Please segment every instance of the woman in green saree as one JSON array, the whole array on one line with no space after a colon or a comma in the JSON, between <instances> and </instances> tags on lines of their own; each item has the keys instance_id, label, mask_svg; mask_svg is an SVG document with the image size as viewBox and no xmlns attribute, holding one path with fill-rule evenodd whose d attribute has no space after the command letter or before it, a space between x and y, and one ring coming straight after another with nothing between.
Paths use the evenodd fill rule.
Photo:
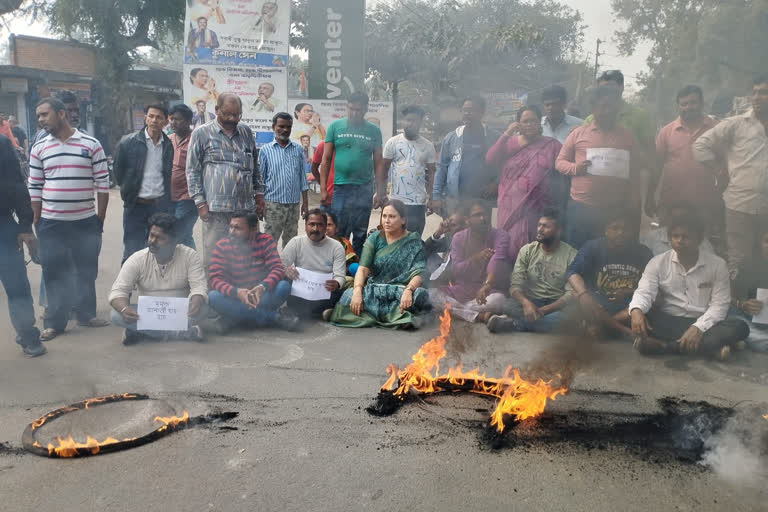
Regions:
<instances>
[{"instance_id":1,"label":"woman in green saree","mask_svg":"<svg viewBox=\"0 0 768 512\"><path fill-rule=\"evenodd\" d=\"M355 276L353 289L346 290L330 315L330 321L336 325L346 327L363 327L412 328L417 314L429 308L428 295L422 285L422 274L426 272L426 262L423 250L423 244L418 234L406 231L406 207L400 200L390 200L382 209L380 230L369 236L364 245L358 268Z\"/></svg>"}]
</instances>

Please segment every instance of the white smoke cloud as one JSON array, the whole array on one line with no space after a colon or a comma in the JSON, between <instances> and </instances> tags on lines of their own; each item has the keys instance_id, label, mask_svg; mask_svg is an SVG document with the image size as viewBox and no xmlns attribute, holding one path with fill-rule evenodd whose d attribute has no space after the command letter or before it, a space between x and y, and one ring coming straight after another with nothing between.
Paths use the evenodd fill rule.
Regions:
<instances>
[{"instance_id":1,"label":"white smoke cloud","mask_svg":"<svg viewBox=\"0 0 768 512\"><path fill-rule=\"evenodd\" d=\"M717 476L734 485L753 488L763 487L768 477L768 462L766 441L768 428L768 423L752 408L739 412L728 421L723 429L704 441L705 450L701 463L710 468Z\"/></svg>"}]
</instances>

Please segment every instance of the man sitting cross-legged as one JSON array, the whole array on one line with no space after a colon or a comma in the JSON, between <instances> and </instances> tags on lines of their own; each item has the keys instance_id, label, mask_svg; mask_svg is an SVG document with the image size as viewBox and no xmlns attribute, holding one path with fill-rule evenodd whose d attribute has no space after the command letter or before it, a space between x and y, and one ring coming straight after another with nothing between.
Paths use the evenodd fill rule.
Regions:
<instances>
[{"instance_id":1,"label":"man sitting cross-legged","mask_svg":"<svg viewBox=\"0 0 768 512\"><path fill-rule=\"evenodd\" d=\"M449 285L429 289L430 302L437 308L448 302L451 306L452 314L468 322L487 322L491 315L501 313L506 299L504 294L499 288L498 283L508 282L509 268L507 264L507 255L509 244L509 236L506 232L491 227L491 209L481 200L474 200L470 206L467 218L468 228L455 234L451 242L450 257L452 279Z\"/></svg>"},{"instance_id":2,"label":"man sitting cross-legged","mask_svg":"<svg viewBox=\"0 0 768 512\"><path fill-rule=\"evenodd\" d=\"M577 254L575 249L561 240L562 230L557 211L549 209L543 212L538 222L536 241L523 246L518 254L510 282L510 294L513 300L509 311L503 316L493 315L486 324L490 332L518 331L550 332L557 326L561 318L561 311L571 300L572 292L566 278L568 269Z\"/></svg>"},{"instance_id":3,"label":"man sitting cross-legged","mask_svg":"<svg viewBox=\"0 0 768 512\"><path fill-rule=\"evenodd\" d=\"M219 333L223 333L236 326L259 327L275 325L288 330L296 330L299 319L290 313L279 313L278 310L290 293L291 284L284 280L285 270L272 237L258 231L258 215L244 211L234 213L229 224L229 237L219 240L213 251L209 268L209 303L211 308L220 315L216 322Z\"/></svg>"},{"instance_id":4,"label":"man sitting cross-legged","mask_svg":"<svg viewBox=\"0 0 768 512\"><path fill-rule=\"evenodd\" d=\"M288 309L296 313L301 317L319 315L325 310L331 310L342 294L341 288L345 284L346 272L345 250L341 243L326 235L327 223L327 214L319 209L312 209L305 215L305 226L306 236L292 238L283 249L282 261L286 268L285 273L287 279L295 281L301 277L302 270L333 275L332 279L325 281L325 288L330 294L330 298L323 300L310 300L294 296L290 296L287 301Z\"/></svg>"},{"instance_id":5,"label":"man sitting cross-legged","mask_svg":"<svg viewBox=\"0 0 768 512\"><path fill-rule=\"evenodd\" d=\"M112 323L125 329L123 345L133 345L144 337L166 339L170 338L198 340L203 340L203 334L198 324L207 311L206 302L207 291L205 274L200 256L194 249L178 244L177 219L168 213L155 213L148 220L148 234L147 247L131 254L123 265L109 295L109 302L113 309L112 316ZM130 296L135 286L139 296L176 297L189 297L189 329L183 332L167 331L137 331L138 315L135 304L130 304Z\"/></svg>"},{"instance_id":6,"label":"man sitting cross-legged","mask_svg":"<svg viewBox=\"0 0 768 512\"><path fill-rule=\"evenodd\" d=\"M592 336L621 334L631 336L629 325L629 313L627 308L645 267L652 255L648 248L638 243L632 227L634 223L622 212L608 212L605 216L608 220L605 226L604 237L589 241L580 249L568 271L568 280L585 319L588 334Z\"/></svg>"},{"instance_id":7,"label":"man sitting cross-legged","mask_svg":"<svg viewBox=\"0 0 768 512\"><path fill-rule=\"evenodd\" d=\"M702 353L726 359L730 352L730 345L746 339L749 333L747 325L740 319L726 319L731 301L729 273L726 262L711 252L700 250L704 229L699 219L691 215L673 218L668 225L669 238L672 249L652 259L646 268L629 306L632 330L636 337L634 347L642 353L678 352L691 354Z\"/></svg>"}]
</instances>

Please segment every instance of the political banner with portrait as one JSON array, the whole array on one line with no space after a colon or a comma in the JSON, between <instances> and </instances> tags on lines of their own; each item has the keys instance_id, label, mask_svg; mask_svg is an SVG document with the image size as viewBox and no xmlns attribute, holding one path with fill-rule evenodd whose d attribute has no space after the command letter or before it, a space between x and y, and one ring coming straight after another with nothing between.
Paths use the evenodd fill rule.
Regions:
<instances>
[{"instance_id":1,"label":"political banner with portrait","mask_svg":"<svg viewBox=\"0 0 768 512\"><path fill-rule=\"evenodd\" d=\"M193 124L198 125L213 120L217 98L220 93L229 92L238 95L242 100L243 108L241 121L252 129L259 143L272 141L271 120L275 113L287 110L287 67L264 67L196 65L184 64L184 95L185 101L195 113Z\"/></svg>"},{"instance_id":2,"label":"political banner with portrait","mask_svg":"<svg viewBox=\"0 0 768 512\"><path fill-rule=\"evenodd\" d=\"M288 103L290 110L288 110L294 117L291 139L300 142L303 136L310 136L310 146L312 150L325 138L326 131L331 122L346 117L347 100L319 100L300 98L291 98ZM371 101L365 119L379 127L382 133L382 138L384 142L393 135L392 119L393 115L393 102L375 102Z\"/></svg>"},{"instance_id":3,"label":"political banner with portrait","mask_svg":"<svg viewBox=\"0 0 768 512\"><path fill-rule=\"evenodd\" d=\"M185 40L184 63L194 65L237 65L279 67L286 66L289 52L290 22L291 0L188 0L185 19Z\"/></svg>"}]
</instances>

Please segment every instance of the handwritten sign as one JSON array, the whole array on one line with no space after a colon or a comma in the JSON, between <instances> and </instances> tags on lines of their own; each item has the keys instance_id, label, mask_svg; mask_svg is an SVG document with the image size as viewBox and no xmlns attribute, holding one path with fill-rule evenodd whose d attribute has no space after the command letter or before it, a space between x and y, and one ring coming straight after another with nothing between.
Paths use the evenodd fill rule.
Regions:
<instances>
[{"instance_id":1,"label":"handwritten sign","mask_svg":"<svg viewBox=\"0 0 768 512\"><path fill-rule=\"evenodd\" d=\"M586 152L586 157L591 163L587 171L590 175L615 177L619 178L628 179L630 172L630 155L629 151L619 149L607 148L588 148Z\"/></svg>"},{"instance_id":2,"label":"handwritten sign","mask_svg":"<svg viewBox=\"0 0 768 512\"><path fill-rule=\"evenodd\" d=\"M768 289L758 288L756 294L756 300L763 302L763 307L760 313L753 316L752 321L759 324L768 324Z\"/></svg>"},{"instance_id":3,"label":"handwritten sign","mask_svg":"<svg viewBox=\"0 0 768 512\"><path fill-rule=\"evenodd\" d=\"M188 309L189 299L186 297L166 297L138 296L137 311L139 317L137 324L137 330L180 331L186 331L188 328Z\"/></svg>"},{"instance_id":4,"label":"handwritten sign","mask_svg":"<svg viewBox=\"0 0 768 512\"><path fill-rule=\"evenodd\" d=\"M307 300L313 301L330 299L331 292L326 289L325 285L326 281L333 279L333 273L320 273L297 267L298 277L292 284L291 295Z\"/></svg>"}]
</instances>

